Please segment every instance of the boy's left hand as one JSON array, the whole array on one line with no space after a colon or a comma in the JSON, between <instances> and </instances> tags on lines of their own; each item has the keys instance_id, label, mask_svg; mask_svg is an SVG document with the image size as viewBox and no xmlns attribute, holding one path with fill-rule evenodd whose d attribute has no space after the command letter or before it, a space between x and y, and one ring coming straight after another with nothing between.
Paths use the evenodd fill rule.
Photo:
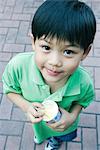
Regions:
<instances>
[{"instance_id":1,"label":"boy's left hand","mask_svg":"<svg viewBox=\"0 0 100 150\"><path fill-rule=\"evenodd\" d=\"M61 108L60 109L60 110L62 114L61 118L58 122L50 124L48 122L47 124L50 128L54 129L54 130L62 132L72 125L76 119L76 116L72 113L70 113L65 110Z\"/></svg>"}]
</instances>

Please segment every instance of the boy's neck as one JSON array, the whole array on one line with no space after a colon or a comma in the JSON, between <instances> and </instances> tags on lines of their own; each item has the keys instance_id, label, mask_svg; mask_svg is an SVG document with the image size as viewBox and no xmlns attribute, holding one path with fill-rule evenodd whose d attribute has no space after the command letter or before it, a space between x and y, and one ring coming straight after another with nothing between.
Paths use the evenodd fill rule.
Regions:
<instances>
[{"instance_id":1,"label":"boy's neck","mask_svg":"<svg viewBox=\"0 0 100 150\"><path fill-rule=\"evenodd\" d=\"M69 77L64 81L62 82L63 81L59 82L55 83L57 82L49 82L51 83L46 82L47 86L48 84L50 88L50 93L54 93L59 89L63 87L66 83Z\"/></svg>"}]
</instances>

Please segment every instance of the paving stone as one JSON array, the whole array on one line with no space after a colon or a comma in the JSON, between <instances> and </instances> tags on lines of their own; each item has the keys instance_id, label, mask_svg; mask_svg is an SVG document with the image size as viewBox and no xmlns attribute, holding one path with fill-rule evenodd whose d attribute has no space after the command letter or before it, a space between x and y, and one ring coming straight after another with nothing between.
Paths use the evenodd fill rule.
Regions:
<instances>
[{"instance_id":1,"label":"paving stone","mask_svg":"<svg viewBox=\"0 0 100 150\"><path fill-rule=\"evenodd\" d=\"M93 101L95 102L93 102L84 110L82 111L86 113L96 114L100 114L100 107L99 102Z\"/></svg>"},{"instance_id":2,"label":"paving stone","mask_svg":"<svg viewBox=\"0 0 100 150\"><path fill-rule=\"evenodd\" d=\"M15 5L14 9L14 13L22 13L23 9L23 5ZM16 2L17 2L17 1L16 0Z\"/></svg>"},{"instance_id":3,"label":"paving stone","mask_svg":"<svg viewBox=\"0 0 100 150\"><path fill-rule=\"evenodd\" d=\"M95 88L100 88L100 75L99 77L100 73L100 68L95 68Z\"/></svg>"},{"instance_id":4,"label":"paving stone","mask_svg":"<svg viewBox=\"0 0 100 150\"><path fill-rule=\"evenodd\" d=\"M2 75L4 71L5 67L7 64L7 62L0 62L0 82L2 79Z\"/></svg>"},{"instance_id":5,"label":"paving stone","mask_svg":"<svg viewBox=\"0 0 100 150\"><path fill-rule=\"evenodd\" d=\"M99 13L100 15L100 6L99 8L100 4L100 1L99 0L95 0L95 1L96 2L92 1L92 8L96 16L100 16Z\"/></svg>"},{"instance_id":6,"label":"paving stone","mask_svg":"<svg viewBox=\"0 0 100 150\"><path fill-rule=\"evenodd\" d=\"M96 115L89 114L85 114L81 113L79 126L84 127L95 127L96 129Z\"/></svg>"},{"instance_id":7,"label":"paving stone","mask_svg":"<svg viewBox=\"0 0 100 150\"><path fill-rule=\"evenodd\" d=\"M6 136L0 135L0 150L4 150L6 142Z\"/></svg>"},{"instance_id":8,"label":"paving stone","mask_svg":"<svg viewBox=\"0 0 100 150\"><path fill-rule=\"evenodd\" d=\"M34 7L38 7L37 8L44 2L41 0L37 1L34 1Z\"/></svg>"},{"instance_id":9,"label":"paving stone","mask_svg":"<svg viewBox=\"0 0 100 150\"><path fill-rule=\"evenodd\" d=\"M100 90L95 90L96 96L96 100L99 101L100 101Z\"/></svg>"},{"instance_id":10,"label":"paving stone","mask_svg":"<svg viewBox=\"0 0 100 150\"><path fill-rule=\"evenodd\" d=\"M12 108L13 105L12 102L11 102L7 99L6 95L3 95L0 107L0 119L9 119L10 120Z\"/></svg>"},{"instance_id":11,"label":"paving stone","mask_svg":"<svg viewBox=\"0 0 100 150\"><path fill-rule=\"evenodd\" d=\"M63 142L60 148L58 149L61 150L65 150L66 146L66 142ZM39 150L40 150L40 149L39 148Z\"/></svg>"},{"instance_id":12,"label":"paving stone","mask_svg":"<svg viewBox=\"0 0 100 150\"><path fill-rule=\"evenodd\" d=\"M23 10L23 13L32 14L32 17L35 13L37 11L33 8L35 7L31 7L29 8L30 7L25 7Z\"/></svg>"},{"instance_id":13,"label":"paving stone","mask_svg":"<svg viewBox=\"0 0 100 150\"><path fill-rule=\"evenodd\" d=\"M33 139L33 132L32 127L30 123L25 123L25 124L22 137L21 150L29 150L27 149L32 150L33 150L33 144L34 146Z\"/></svg>"},{"instance_id":14,"label":"paving stone","mask_svg":"<svg viewBox=\"0 0 100 150\"><path fill-rule=\"evenodd\" d=\"M96 133L96 129L88 128L83 128L83 142L82 140L83 144L83 150L97 150L97 140Z\"/></svg>"},{"instance_id":15,"label":"paving stone","mask_svg":"<svg viewBox=\"0 0 100 150\"><path fill-rule=\"evenodd\" d=\"M4 135L8 135L15 136L13 135L17 136L21 136L23 130L23 126L24 124L25 123L16 121L8 120L0 120L0 134Z\"/></svg>"},{"instance_id":16,"label":"paving stone","mask_svg":"<svg viewBox=\"0 0 100 150\"><path fill-rule=\"evenodd\" d=\"M6 37L6 43L15 43L17 35L18 29L16 28L10 28L8 31L8 33Z\"/></svg>"},{"instance_id":17,"label":"paving stone","mask_svg":"<svg viewBox=\"0 0 100 150\"><path fill-rule=\"evenodd\" d=\"M1 14L4 10L4 5L1 4L0 7L0 12Z\"/></svg>"},{"instance_id":18,"label":"paving stone","mask_svg":"<svg viewBox=\"0 0 100 150\"><path fill-rule=\"evenodd\" d=\"M5 35L0 35L0 53L3 49L3 47L5 40Z\"/></svg>"},{"instance_id":19,"label":"paving stone","mask_svg":"<svg viewBox=\"0 0 100 150\"><path fill-rule=\"evenodd\" d=\"M6 35L8 31L8 28L0 28L0 34L2 35Z\"/></svg>"},{"instance_id":20,"label":"paving stone","mask_svg":"<svg viewBox=\"0 0 100 150\"><path fill-rule=\"evenodd\" d=\"M14 57L18 54L20 53L18 52L14 52L12 55L12 57Z\"/></svg>"},{"instance_id":21,"label":"paving stone","mask_svg":"<svg viewBox=\"0 0 100 150\"><path fill-rule=\"evenodd\" d=\"M33 7L34 9L34 2L30 2L26 1L24 4L24 9L25 7L29 8L29 9Z\"/></svg>"},{"instance_id":22,"label":"paving stone","mask_svg":"<svg viewBox=\"0 0 100 150\"><path fill-rule=\"evenodd\" d=\"M6 4L6 0L0 0L0 5L4 5L3 6Z\"/></svg>"},{"instance_id":23,"label":"paving stone","mask_svg":"<svg viewBox=\"0 0 100 150\"><path fill-rule=\"evenodd\" d=\"M23 0L17 0L15 5L20 6L24 6L24 4L25 0L21 1Z\"/></svg>"},{"instance_id":24,"label":"paving stone","mask_svg":"<svg viewBox=\"0 0 100 150\"><path fill-rule=\"evenodd\" d=\"M0 27L11 27L11 28L15 27L15 28L19 27L19 21L6 20L0 20Z\"/></svg>"},{"instance_id":25,"label":"paving stone","mask_svg":"<svg viewBox=\"0 0 100 150\"><path fill-rule=\"evenodd\" d=\"M0 52L0 61L1 63L5 61L6 62L7 62L11 59L12 55L12 53L6 52L8 53L4 52Z\"/></svg>"},{"instance_id":26,"label":"paving stone","mask_svg":"<svg viewBox=\"0 0 100 150\"><path fill-rule=\"evenodd\" d=\"M15 136L8 136L6 146L6 148L4 149L9 150L19 150L20 148L21 137Z\"/></svg>"},{"instance_id":27,"label":"paving stone","mask_svg":"<svg viewBox=\"0 0 100 150\"><path fill-rule=\"evenodd\" d=\"M94 52L94 56L99 57L100 57L100 49L99 48L95 48Z\"/></svg>"},{"instance_id":28,"label":"paving stone","mask_svg":"<svg viewBox=\"0 0 100 150\"><path fill-rule=\"evenodd\" d=\"M36 150L44 150L44 149L46 142L45 142L41 144L40 145L36 144Z\"/></svg>"},{"instance_id":29,"label":"paving stone","mask_svg":"<svg viewBox=\"0 0 100 150\"><path fill-rule=\"evenodd\" d=\"M6 5L9 6L14 6L15 5L15 1L17 0L7 0L7 1Z\"/></svg>"},{"instance_id":30,"label":"paving stone","mask_svg":"<svg viewBox=\"0 0 100 150\"><path fill-rule=\"evenodd\" d=\"M99 48L100 46L100 41L99 43L100 36L100 32L97 32L95 37L94 44L94 48Z\"/></svg>"},{"instance_id":31,"label":"paving stone","mask_svg":"<svg viewBox=\"0 0 100 150\"><path fill-rule=\"evenodd\" d=\"M100 145L100 115L98 115L97 118L97 128L98 138L98 142Z\"/></svg>"},{"instance_id":32,"label":"paving stone","mask_svg":"<svg viewBox=\"0 0 100 150\"><path fill-rule=\"evenodd\" d=\"M68 150L81 150L81 143L69 142L68 145Z\"/></svg>"},{"instance_id":33,"label":"paving stone","mask_svg":"<svg viewBox=\"0 0 100 150\"><path fill-rule=\"evenodd\" d=\"M12 15L13 11L13 6L5 6L4 13L11 13Z\"/></svg>"},{"instance_id":34,"label":"paving stone","mask_svg":"<svg viewBox=\"0 0 100 150\"><path fill-rule=\"evenodd\" d=\"M18 36L17 35L16 43L21 44L31 44L31 40L30 37L24 36L26 37L22 36L24 37Z\"/></svg>"},{"instance_id":35,"label":"paving stone","mask_svg":"<svg viewBox=\"0 0 100 150\"><path fill-rule=\"evenodd\" d=\"M98 147L98 150L100 150L100 144Z\"/></svg>"},{"instance_id":36,"label":"paving stone","mask_svg":"<svg viewBox=\"0 0 100 150\"><path fill-rule=\"evenodd\" d=\"M4 47L3 51L6 52L23 52L25 47L25 45L23 44L5 44Z\"/></svg>"},{"instance_id":37,"label":"paving stone","mask_svg":"<svg viewBox=\"0 0 100 150\"><path fill-rule=\"evenodd\" d=\"M4 18L8 20L9 19L11 18L12 14L10 13L0 13L0 19L4 19Z\"/></svg>"},{"instance_id":38,"label":"paving stone","mask_svg":"<svg viewBox=\"0 0 100 150\"><path fill-rule=\"evenodd\" d=\"M25 50L25 52L31 52L32 50L32 45L30 44L31 45L26 45Z\"/></svg>"},{"instance_id":39,"label":"paving stone","mask_svg":"<svg viewBox=\"0 0 100 150\"><path fill-rule=\"evenodd\" d=\"M21 37L28 35L29 23L30 22L22 21L21 21L18 32L18 36L22 36Z\"/></svg>"},{"instance_id":40,"label":"paving stone","mask_svg":"<svg viewBox=\"0 0 100 150\"><path fill-rule=\"evenodd\" d=\"M97 26L97 31L99 31L100 33L100 23L98 23Z\"/></svg>"},{"instance_id":41,"label":"paving stone","mask_svg":"<svg viewBox=\"0 0 100 150\"><path fill-rule=\"evenodd\" d=\"M3 92L2 83L0 79L0 94L4 93Z\"/></svg>"},{"instance_id":42,"label":"paving stone","mask_svg":"<svg viewBox=\"0 0 100 150\"><path fill-rule=\"evenodd\" d=\"M12 117L11 118L12 120L23 121L27 121L27 117L25 115L21 110L21 109L14 107L12 113Z\"/></svg>"},{"instance_id":43,"label":"paving stone","mask_svg":"<svg viewBox=\"0 0 100 150\"><path fill-rule=\"evenodd\" d=\"M1 105L2 98L2 94L0 94L0 103Z\"/></svg>"},{"instance_id":44,"label":"paving stone","mask_svg":"<svg viewBox=\"0 0 100 150\"><path fill-rule=\"evenodd\" d=\"M29 14L13 14L12 16L12 20L19 20L26 21L30 21L31 17L31 15Z\"/></svg>"},{"instance_id":45,"label":"paving stone","mask_svg":"<svg viewBox=\"0 0 100 150\"><path fill-rule=\"evenodd\" d=\"M100 67L100 58L98 57L87 57L83 62L82 64L86 66L87 68L87 66L92 67Z\"/></svg>"}]
</instances>

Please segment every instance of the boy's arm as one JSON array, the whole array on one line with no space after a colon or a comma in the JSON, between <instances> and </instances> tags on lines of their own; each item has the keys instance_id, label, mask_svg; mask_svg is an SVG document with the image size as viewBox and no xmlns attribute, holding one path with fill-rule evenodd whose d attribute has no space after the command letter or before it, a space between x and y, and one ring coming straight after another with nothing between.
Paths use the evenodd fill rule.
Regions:
<instances>
[{"instance_id":1,"label":"boy's arm","mask_svg":"<svg viewBox=\"0 0 100 150\"><path fill-rule=\"evenodd\" d=\"M10 100L15 104L25 113L26 113L31 122L34 123L40 122L43 118L42 119L43 113L43 111L36 111L39 109L43 109L43 107L41 103L35 102L31 103L24 99L24 97L18 94L14 93L8 93L7 96L9 99Z\"/></svg>"},{"instance_id":2,"label":"boy's arm","mask_svg":"<svg viewBox=\"0 0 100 150\"><path fill-rule=\"evenodd\" d=\"M74 122L76 120L81 111L83 107L82 106L78 104L75 104L71 107L70 111L71 117L73 120Z\"/></svg>"},{"instance_id":3,"label":"boy's arm","mask_svg":"<svg viewBox=\"0 0 100 150\"><path fill-rule=\"evenodd\" d=\"M22 111L26 113L29 108L31 104L27 101L20 95L15 93L8 93L7 96L9 99L10 100L19 107Z\"/></svg>"}]
</instances>

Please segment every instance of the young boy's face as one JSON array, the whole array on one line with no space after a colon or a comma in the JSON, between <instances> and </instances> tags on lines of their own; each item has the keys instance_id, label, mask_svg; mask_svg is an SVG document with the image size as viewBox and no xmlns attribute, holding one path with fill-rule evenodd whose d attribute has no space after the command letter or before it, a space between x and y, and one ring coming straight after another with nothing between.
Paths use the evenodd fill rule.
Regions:
<instances>
[{"instance_id":1,"label":"young boy's face","mask_svg":"<svg viewBox=\"0 0 100 150\"><path fill-rule=\"evenodd\" d=\"M51 40L48 38L44 38L44 36L39 39L36 39L35 43L33 40L33 48L35 51L35 60L38 67L45 81L45 82L49 84L54 83L59 85L60 84L64 85L70 75L75 71L79 64L81 60L82 60L86 57L83 50L77 45L73 45L71 44L67 41L65 41L67 42L58 40L55 38L51 39Z\"/></svg>"}]
</instances>

